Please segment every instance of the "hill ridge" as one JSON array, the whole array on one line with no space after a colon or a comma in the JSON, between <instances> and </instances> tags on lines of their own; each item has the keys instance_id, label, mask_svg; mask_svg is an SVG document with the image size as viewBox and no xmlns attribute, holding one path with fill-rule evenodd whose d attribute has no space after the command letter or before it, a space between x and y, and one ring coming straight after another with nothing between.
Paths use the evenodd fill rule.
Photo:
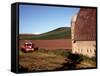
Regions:
<instances>
[{"instance_id":1,"label":"hill ridge","mask_svg":"<svg viewBox=\"0 0 100 76\"><path fill-rule=\"evenodd\" d=\"M26 39L30 40L28 39L33 40L31 39L35 40L40 39L38 40L43 40L47 39L45 40L52 39L70 39L71 37L71 28L69 27L59 27L61 28L57 28L53 30L40 34L35 35L34 33L32 37L31 33L29 37L29 35L25 36L24 35L24 34L19 34L19 39L23 40L24 39L25 40ZM25 34L25 35L26 35L27 34Z\"/></svg>"}]
</instances>

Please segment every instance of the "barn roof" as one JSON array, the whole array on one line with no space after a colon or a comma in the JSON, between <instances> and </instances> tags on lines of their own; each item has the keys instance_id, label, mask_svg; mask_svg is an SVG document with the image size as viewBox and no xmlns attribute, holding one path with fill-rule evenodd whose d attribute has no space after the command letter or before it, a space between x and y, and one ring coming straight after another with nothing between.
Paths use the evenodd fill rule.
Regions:
<instances>
[{"instance_id":1,"label":"barn roof","mask_svg":"<svg viewBox=\"0 0 100 76\"><path fill-rule=\"evenodd\" d=\"M77 19L75 24L74 35L74 40L88 40L86 41L91 40L89 41L93 40L91 41L96 40L96 9L94 8L81 8L77 16Z\"/></svg>"}]
</instances>

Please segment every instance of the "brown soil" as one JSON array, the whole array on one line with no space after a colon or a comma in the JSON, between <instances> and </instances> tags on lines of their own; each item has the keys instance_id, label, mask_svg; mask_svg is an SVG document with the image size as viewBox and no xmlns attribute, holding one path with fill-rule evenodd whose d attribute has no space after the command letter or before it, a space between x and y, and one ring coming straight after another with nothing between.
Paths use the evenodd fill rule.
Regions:
<instances>
[{"instance_id":1,"label":"brown soil","mask_svg":"<svg viewBox=\"0 0 100 76\"><path fill-rule=\"evenodd\" d=\"M35 46L36 47L43 49L71 49L72 47L71 39L58 39L54 40L30 40ZM20 40L19 43L20 47L23 45L26 40Z\"/></svg>"}]
</instances>

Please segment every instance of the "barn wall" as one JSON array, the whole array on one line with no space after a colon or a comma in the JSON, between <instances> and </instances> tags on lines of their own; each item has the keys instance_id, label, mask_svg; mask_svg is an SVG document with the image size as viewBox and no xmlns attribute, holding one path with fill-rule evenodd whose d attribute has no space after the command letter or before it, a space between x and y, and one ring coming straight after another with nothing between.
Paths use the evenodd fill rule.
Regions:
<instances>
[{"instance_id":1,"label":"barn wall","mask_svg":"<svg viewBox=\"0 0 100 76\"><path fill-rule=\"evenodd\" d=\"M89 57L94 57L96 52L96 9L94 8L81 8L78 14L73 16L72 18L71 25L72 40L72 53L76 53L88 56Z\"/></svg>"},{"instance_id":2,"label":"barn wall","mask_svg":"<svg viewBox=\"0 0 100 76\"><path fill-rule=\"evenodd\" d=\"M95 56L96 48L96 42L94 41L77 41L75 42L74 40L72 47L72 51L73 49L72 53L75 53L85 55L90 57L94 57Z\"/></svg>"}]
</instances>

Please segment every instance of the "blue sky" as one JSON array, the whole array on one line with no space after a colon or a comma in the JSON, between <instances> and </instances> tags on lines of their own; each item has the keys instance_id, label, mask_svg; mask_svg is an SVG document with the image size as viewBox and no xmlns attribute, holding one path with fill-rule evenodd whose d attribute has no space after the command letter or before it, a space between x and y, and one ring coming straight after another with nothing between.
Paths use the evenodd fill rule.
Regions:
<instances>
[{"instance_id":1,"label":"blue sky","mask_svg":"<svg viewBox=\"0 0 100 76\"><path fill-rule=\"evenodd\" d=\"M79 8L67 7L59 7L45 6L29 5L20 5L19 8L19 33L35 34L39 34L50 31L57 28L62 27L70 27L72 16L76 14L77 12L78 14Z\"/></svg>"}]
</instances>

